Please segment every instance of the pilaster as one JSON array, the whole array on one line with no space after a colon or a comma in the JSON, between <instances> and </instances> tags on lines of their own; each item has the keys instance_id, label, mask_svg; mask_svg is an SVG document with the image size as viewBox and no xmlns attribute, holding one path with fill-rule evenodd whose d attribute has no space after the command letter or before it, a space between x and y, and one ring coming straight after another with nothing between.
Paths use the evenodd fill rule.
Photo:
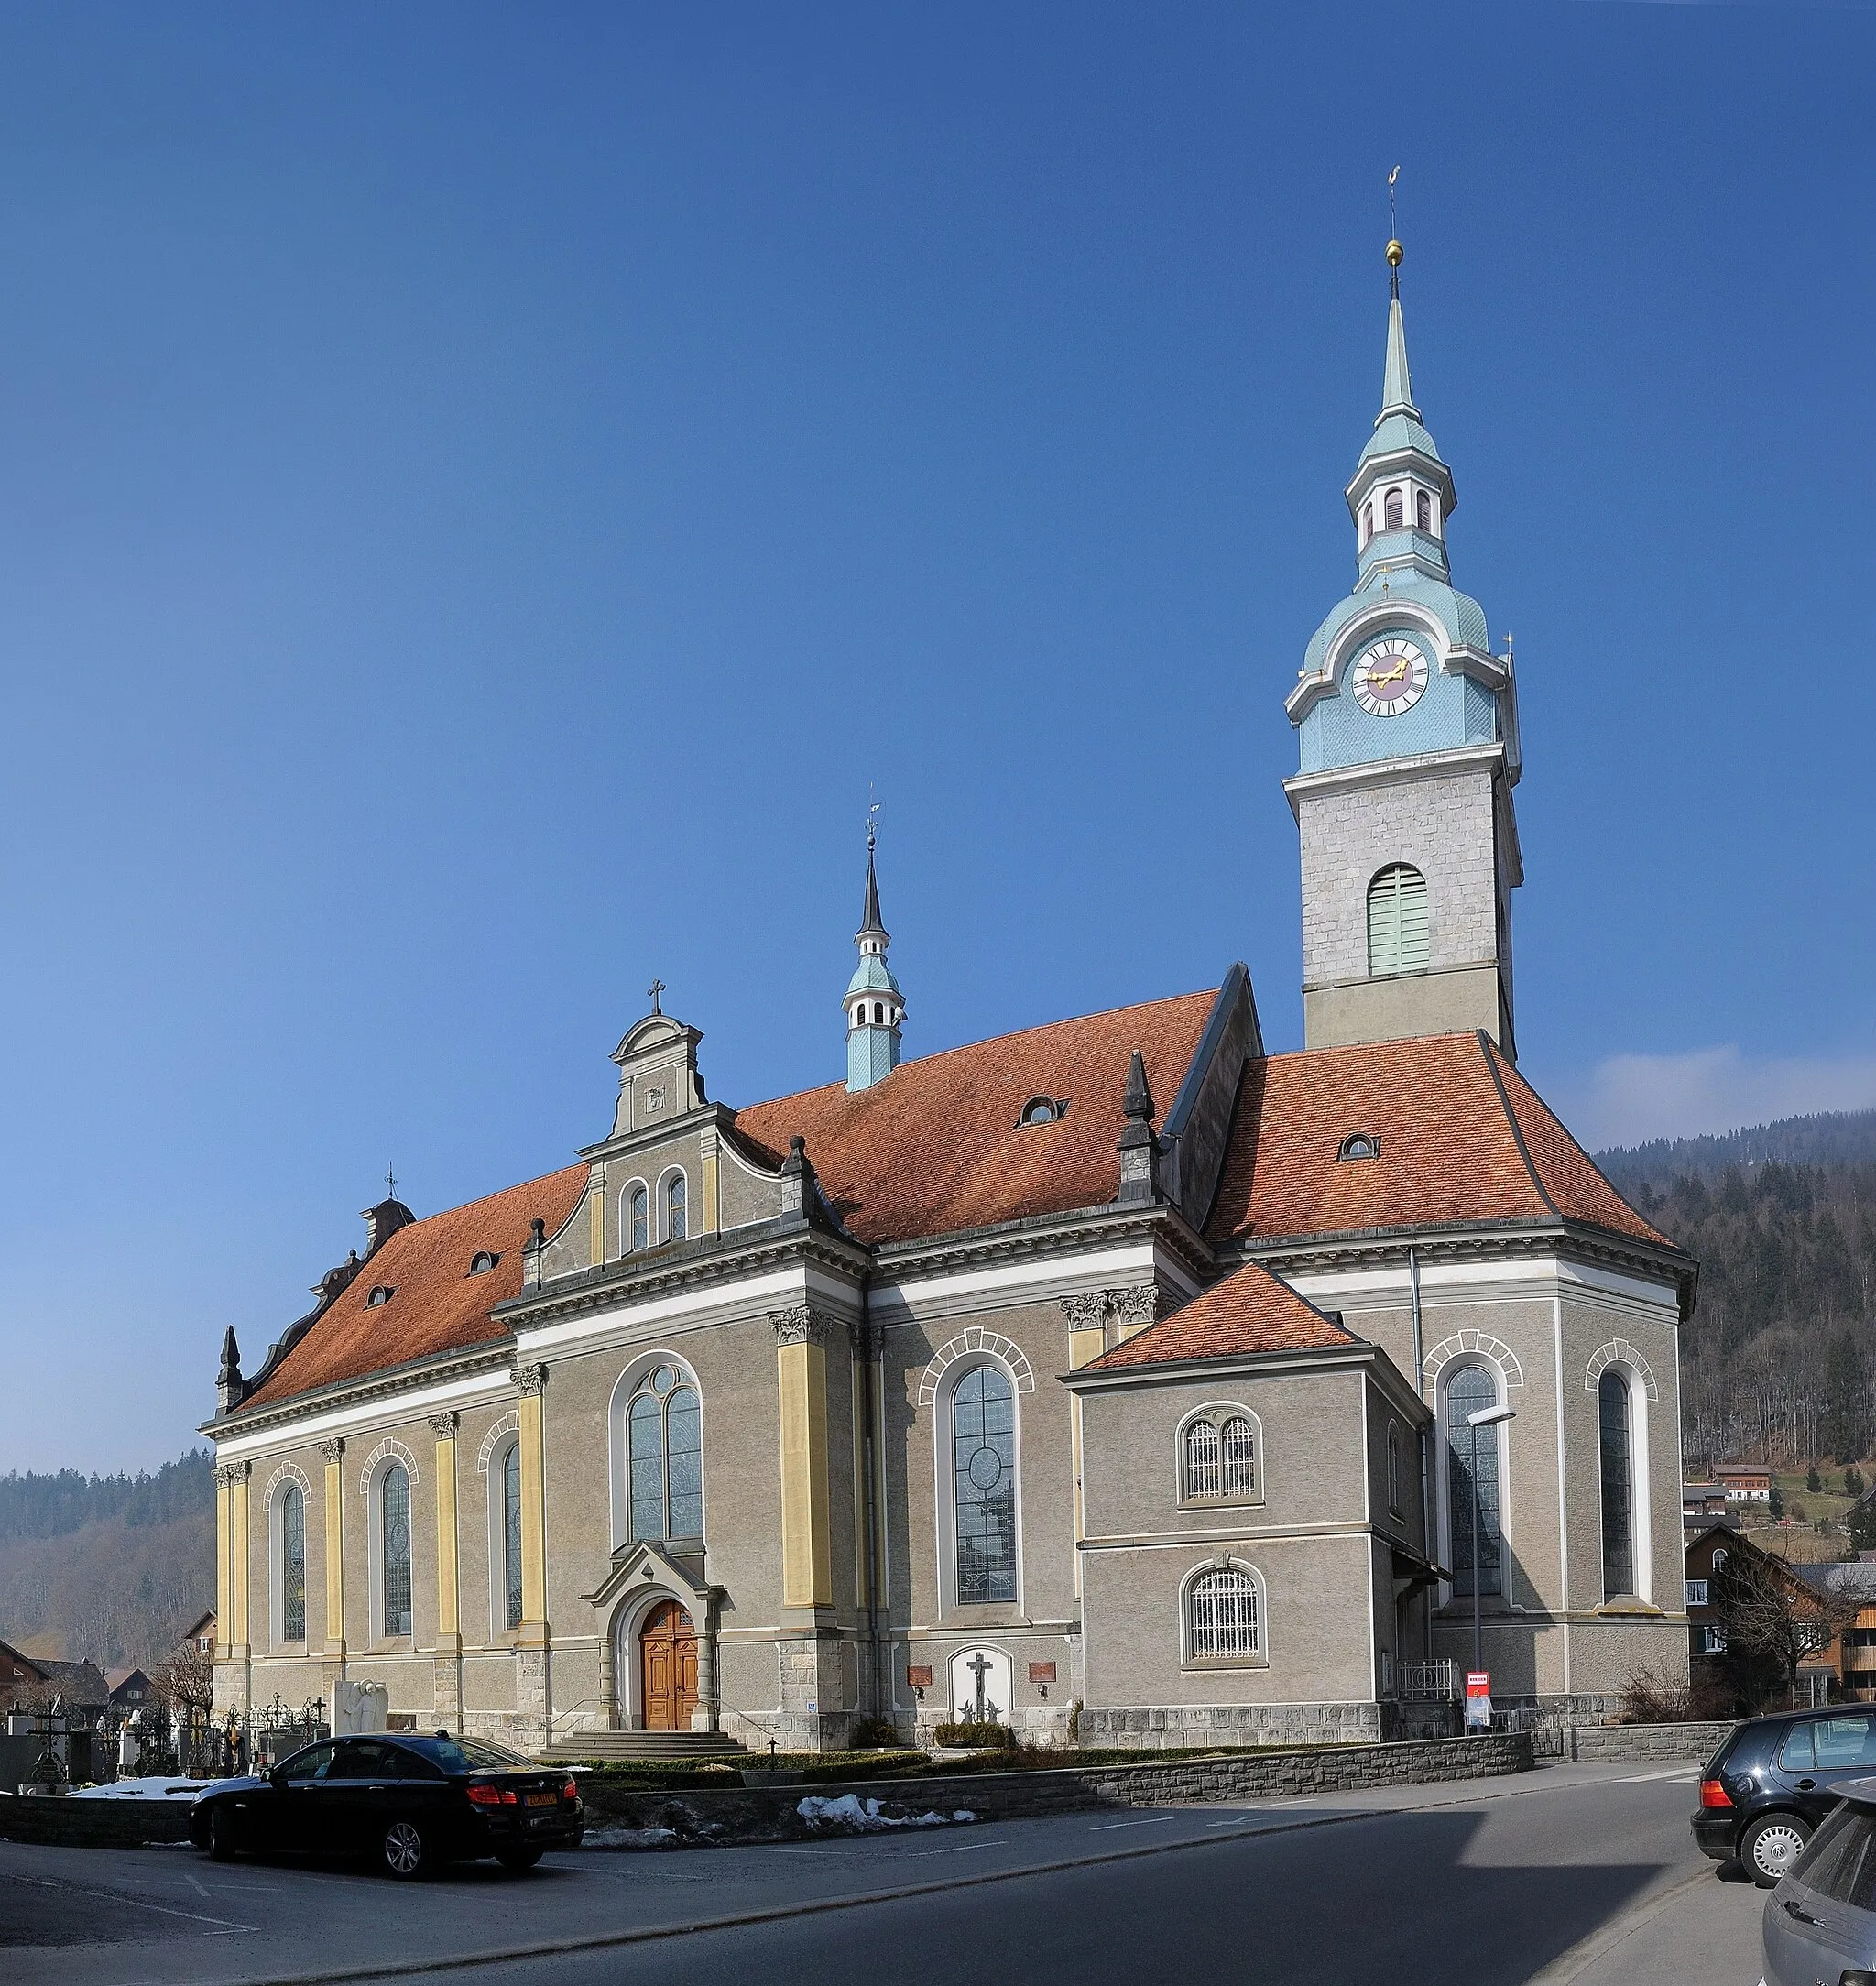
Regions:
<instances>
[{"instance_id":1,"label":"pilaster","mask_svg":"<svg viewBox=\"0 0 1876 1986\"><path fill-rule=\"evenodd\" d=\"M845 1700L840 1642L835 1631L825 1348L839 1327L834 1319L803 1304L769 1315L777 1342L782 1557L781 1625L778 1649L780 1675L780 1728L802 1749L822 1750L844 1741L852 1708Z\"/></svg>"},{"instance_id":2,"label":"pilaster","mask_svg":"<svg viewBox=\"0 0 1876 1986\"><path fill-rule=\"evenodd\" d=\"M515 1369L510 1377L520 1391L517 1408L521 1500L522 1620L516 1637L518 1734L541 1750L551 1742L551 1633L548 1613L545 1539L544 1396L549 1368L538 1363Z\"/></svg>"},{"instance_id":3,"label":"pilaster","mask_svg":"<svg viewBox=\"0 0 1876 1986\"><path fill-rule=\"evenodd\" d=\"M339 1436L318 1444L324 1468L325 1634L324 1661L328 1701L333 1697L332 1685L345 1676L346 1661L344 1515L342 1469L346 1443Z\"/></svg>"},{"instance_id":4,"label":"pilaster","mask_svg":"<svg viewBox=\"0 0 1876 1986\"><path fill-rule=\"evenodd\" d=\"M449 1411L430 1416L428 1424L435 1438L436 1550L438 1583L438 1625L433 1666L433 1710L446 1728L460 1730L462 1707L462 1643L460 1612L456 1435L460 1419L458 1413Z\"/></svg>"}]
</instances>

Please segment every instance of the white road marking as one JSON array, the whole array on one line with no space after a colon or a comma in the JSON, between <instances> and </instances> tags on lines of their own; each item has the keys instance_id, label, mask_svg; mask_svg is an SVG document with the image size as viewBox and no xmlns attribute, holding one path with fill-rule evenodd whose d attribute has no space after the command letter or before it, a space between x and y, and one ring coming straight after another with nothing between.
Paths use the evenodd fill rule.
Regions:
<instances>
[{"instance_id":1,"label":"white road marking","mask_svg":"<svg viewBox=\"0 0 1876 1986\"><path fill-rule=\"evenodd\" d=\"M1674 1780L1691 1784L1698 1780L1698 1769L1690 1771L1683 1765L1661 1771L1620 1778L1614 1783L1627 1784Z\"/></svg>"},{"instance_id":2,"label":"white road marking","mask_svg":"<svg viewBox=\"0 0 1876 1986\"><path fill-rule=\"evenodd\" d=\"M1111 1831L1115 1829L1163 1823L1178 1817L1168 1815L1120 1823L1102 1824L1092 1828L1088 1831Z\"/></svg>"},{"instance_id":3,"label":"white road marking","mask_svg":"<svg viewBox=\"0 0 1876 1986\"><path fill-rule=\"evenodd\" d=\"M97 1889L53 1879L23 1876L7 1871L0 1875L0 1879L45 1889L62 1890L184 1920L209 1925L221 1928L250 1932L257 1931L259 1926L180 1910L150 1903L125 1892Z\"/></svg>"},{"instance_id":4,"label":"white road marking","mask_svg":"<svg viewBox=\"0 0 1876 1986\"><path fill-rule=\"evenodd\" d=\"M948 1855L965 1852L971 1852L995 1845L1004 1845L1002 1839L988 1841L979 1841L932 1850L913 1851L914 1857L922 1857L936 1855Z\"/></svg>"},{"instance_id":5,"label":"white road marking","mask_svg":"<svg viewBox=\"0 0 1876 1986\"><path fill-rule=\"evenodd\" d=\"M199 1896L205 1900L209 1900L209 1892L193 1875L186 1873L185 1879Z\"/></svg>"}]
</instances>

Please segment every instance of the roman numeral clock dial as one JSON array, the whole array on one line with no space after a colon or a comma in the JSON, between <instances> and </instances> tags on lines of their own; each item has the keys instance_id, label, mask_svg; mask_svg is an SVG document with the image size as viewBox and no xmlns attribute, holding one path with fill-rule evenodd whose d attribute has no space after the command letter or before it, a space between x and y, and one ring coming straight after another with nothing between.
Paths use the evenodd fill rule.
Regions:
<instances>
[{"instance_id":1,"label":"roman numeral clock dial","mask_svg":"<svg viewBox=\"0 0 1876 1986\"><path fill-rule=\"evenodd\" d=\"M1430 671L1427 659L1417 644L1403 636L1388 636L1371 644L1358 659L1349 676L1353 693L1359 706L1370 715L1391 716L1402 714L1416 703L1426 688Z\"/></svg>"}]
</instances>

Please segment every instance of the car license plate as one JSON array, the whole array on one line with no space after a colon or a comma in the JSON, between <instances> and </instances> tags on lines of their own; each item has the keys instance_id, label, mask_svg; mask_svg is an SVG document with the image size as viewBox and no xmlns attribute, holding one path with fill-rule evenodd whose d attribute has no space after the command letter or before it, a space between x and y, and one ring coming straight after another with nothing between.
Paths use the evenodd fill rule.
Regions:
<instances>
[{"instance_id":1,"label":"car license plate","mask_svg":"<svg viewBox=\"0 0 1876 1986\"><path fill-rule=\"evenodd\" d=\"M558 1795L552 1793L537 1793L525 1795L525 1804L530 1807L552 1806L557 1804Z\"/></svg>"}]
</instances>

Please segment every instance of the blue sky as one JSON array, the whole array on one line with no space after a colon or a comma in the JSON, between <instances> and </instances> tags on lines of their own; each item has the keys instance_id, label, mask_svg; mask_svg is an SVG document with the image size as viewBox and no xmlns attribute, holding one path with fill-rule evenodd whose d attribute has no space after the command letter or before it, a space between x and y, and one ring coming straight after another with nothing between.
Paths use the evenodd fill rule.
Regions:
<instances>
[{"instance_id":1,"label":"blue sky","mask_svg":"<svg viewBox=\"0 0 1876 1986\"><path fill-rule=\"evenodd\" d=\"M698 1027L712 1094L741 1103L837 1076L869 786L881 800L881 882L914 1052L1216 982L1244 956L1273 1046L1301 1040L1292 736L1281 707L1309 634L1354 572L1342 489L1379 404L1385 309L1385 172L1399 162L1415 391L1458 483L1455 576L1518 641L1526 760L1515 933L1523 1065L1593 1142L1876 1099L1870 836L1872 256L1876 15L1866 9L1581 5L1493 8L484 6L16 6L0 16L0 634L10 747L0 791L0 907L5 918L0 1467L147 1465L177 1451L207 1408L224 1326L256 1355L350 1245L388 1162L422 1212L558 1165L610 1123L611 1050L656 974Z\"/></svg>"}]
</instances>

